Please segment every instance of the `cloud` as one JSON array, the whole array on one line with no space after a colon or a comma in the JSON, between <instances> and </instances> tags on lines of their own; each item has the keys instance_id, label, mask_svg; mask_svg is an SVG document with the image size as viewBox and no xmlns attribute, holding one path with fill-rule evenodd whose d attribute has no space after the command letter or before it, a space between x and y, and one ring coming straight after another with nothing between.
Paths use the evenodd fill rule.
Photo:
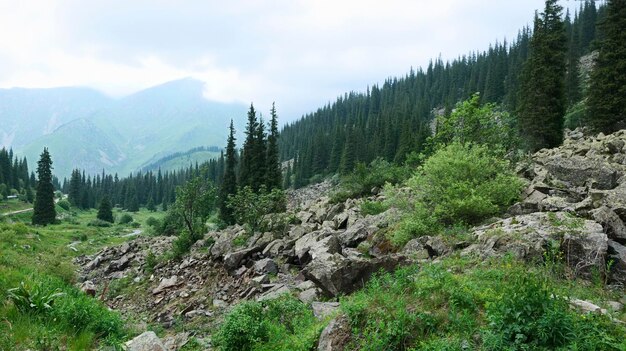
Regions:
<instances>
[{"instance_id":1,"label":"cloud","mask_svg":"<svg viewBox=\"0 0 626 351\"><path fill-rule=\"evenodd\" d=\"M74 85L94 87L116 97L170 80L191 76L206 81L206 98L222 101L254 102L265 107L275 100L287 119L294 119L350 90L364 90L367 85L383 82L388 76L403 75L412 67L426 66L429 60L440 55L446 60L476 49L484 50L497 39L514 38L518 29L531 22L534 10L543 7L543 1L459 0L391 0L387 1L363 0L239 0L235 1L179 0L92 0L0 1L0 87L48 87Z\"/></svg>"}]
</instances>

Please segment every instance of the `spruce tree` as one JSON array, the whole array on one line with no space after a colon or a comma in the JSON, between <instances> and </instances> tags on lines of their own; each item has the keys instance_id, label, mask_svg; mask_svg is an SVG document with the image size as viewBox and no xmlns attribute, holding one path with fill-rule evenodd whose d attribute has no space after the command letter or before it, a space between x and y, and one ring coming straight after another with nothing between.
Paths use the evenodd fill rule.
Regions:
<instances>
[{"instance_id":1,"label":"spruce tree","mask_svg":"<svg viewBox=\"0 0 626 351\"><path fill-rule=\"evenodd\" d=\"M36 225L45 225L55 223L56 211L54 201L54 188L52 182L52 161L47 148L44 149L39 159L37 171L38 179L36 195L32 219L32 223Z\"/></svg>"},{"instance_id":2,"label":"spruce tree","mask_svg":"<svg viewBox=\"0 0 626 351\"><path fill-rule=\"evenodd\" d=\"M258 158L256 145L259 126L259 123L257 119L256 112L253 105L251 104L248 114L248 120L245 131L246 137L243 146L242 151L239 181L240 179L240 186L252 186L254 182L255 170L258 165L257 162Z\"/></svg>"},{"instance_id":3,"label":"spruce tree","mask_svg":"<svg viewBox=\"0 0 626 351\"><path fill-rule=\"evenodd\" d=\"M237 160L235 145L236 138L235 137L235 131L233 122L231 119L229 130L230 130L227 142L224 175L220 190L219 203L220 216L223 221L229 224L234 224L235 220L232 209L227 205L229 196L235 194L237 190L236 168Z\"/></svg>"},{"instance_id":4,"label":"spruce tree","mask_svg":"<svg viewBox=\"0 0 626 351\"><path fill-rule=\"evenodd\" d=\"M282 175L281 166L279 158L278 139L278 125L275 105L273 102L271 111L270 128L270 132L267 139L267 159L266 182L267 189L271 190L275 188L280 188L282 184Z\"/></svg>"},{"instance_id":5,"label":"spruce tree","mask_svg":"<svg viewBox=\"0 0 626 351\"><path fill-rule=\"evenodd\" d=\"M599 53L595 63L595 67L591 73L587 104L588 105L587 122L594 130L609 133L626 127L626 44L626 0L608 0L606 19L602 23L600 27L604 35L603 39L599 44Z\"/></svg>"},{"instance_id":6,"label":"spruce tree","mask_svg":"<svg viewBox=\"0 0 626 351\"><path fill-rule=\"evenodd\" d=\"M108 196L104 196L101 201L99 207L97 215L97 219L111 223L113 223L114 222L112 210L112 207L109 199Z\"/></svg>"},{"instance_id":7,"label":"spruce tree","mask_svg":"<svg viewBox=\"0 0 626 351\"><path fill-rule=\"evenodd\" d=\"M564 23L561 17L562 7L558 5L557 0L546 0L545 9L541 16L535 16L534 31L530 44L530 55L524 66L521 79L520 102L518 113L519 124L521 135L525 137L526 146L531 152L546 147L554 147L561 144L563 136L563 119L566 107L565 84L565 77L566 69L565 60L567 49L566 45L567 41Z\"/></svg>"}]
</instances>

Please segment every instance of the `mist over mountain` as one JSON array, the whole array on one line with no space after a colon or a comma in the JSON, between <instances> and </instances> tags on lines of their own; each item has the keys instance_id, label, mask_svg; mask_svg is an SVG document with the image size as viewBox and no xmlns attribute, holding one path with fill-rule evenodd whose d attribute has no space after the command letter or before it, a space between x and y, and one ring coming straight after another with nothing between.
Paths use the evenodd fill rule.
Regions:
<instances>
[{"instance_id":1,"label":"mist over mountain","mask_svg":"<svg viewBox=\"0 0 626 351\"><path fill-rule=\"evenodd\" d=\"M94 90L85 88L21 89L0 90L0 145L13 149L19 155L26 156L32 169L44 146L48 147L53 158L55 175L66 178L74 168L85 169L87 173L117 172L123 175L136 171L151 161L200 146L225 146L228 123L234 118L236 128L241 131L245 124L246 106L242 104L210 101L203 96L204 82L186 78L146 89L121 99L112 99Z\"/></svg>"}]
</instances>

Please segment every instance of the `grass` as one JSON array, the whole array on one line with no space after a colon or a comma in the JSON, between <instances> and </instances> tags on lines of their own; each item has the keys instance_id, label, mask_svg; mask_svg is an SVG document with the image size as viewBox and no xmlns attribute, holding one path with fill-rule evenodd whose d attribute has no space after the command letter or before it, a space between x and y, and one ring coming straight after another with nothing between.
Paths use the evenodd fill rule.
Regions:
<instances>
[{"instance_id":1,"label":"grass","mask_svg":"<svg viewBox=\"0 0 626 351\"><path fill-rule=\"evenodd\" d=\"M76 268L72 262L79 255L95 253L103 247L119 244L132 238L125 235L134 231L148 229L145 220L149 217L161 217L163 212L154 213L144 210L131 214L137 224L120 225L116 223L110 227L96 227L87 225L96 218L97 210L81 211L67 211L57 207L57 213L61 219L58 224L43 227L30 225L30 212L7 217L0 224L0 350L54 350L58 349L77 350L93 349L105 345L119 345L127 336L127 331L119 314L111 311L97 300L87 296L76 289ZM19 286L23 282L29 291L38 291L55 296L50 309L21 309L9 297L8 290ZM115 209L116 215L121 215L121 210Z\"/></svg>"},{"instance_id":2,"label":"grass","mask_svg":"<svg viewBox=\"0 0 626 351\"><path fill-rule=\"evenodd\" d=\"M33 204L29 203L16 199L10 199L8 200L0 200L0 215L10 212L22 210L32 208Z\"/></svg>"}]
</instances>

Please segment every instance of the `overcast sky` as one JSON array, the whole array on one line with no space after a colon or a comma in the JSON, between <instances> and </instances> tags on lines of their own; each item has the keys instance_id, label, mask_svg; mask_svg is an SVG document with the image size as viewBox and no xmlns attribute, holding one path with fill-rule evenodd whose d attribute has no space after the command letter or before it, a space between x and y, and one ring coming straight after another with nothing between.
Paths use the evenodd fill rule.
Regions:
<instances>
[{"instance_id":1,"label":"overcast sky","mask_svg":"<svg viewBox=\"0 0 626 351\"><path fill-rule=\"evenodd\" d=\"M441 55L444 60L478 49L483 50L496 40L514 39L519 29L532 21L534 10L543 8L544 0L275 0L105 0L0 0L0 88L27 87L89 86L113 96L123 96L150 86L185 77L194 77L206 82L206 97L213 100L248 103L252 101L264 112L275 99L282 121L293 120L350 90L362 91L369 85L383 82L387 77L404 75L412 67L426 66L431 58ZM562 1L563 6L578 6L572 1Z\"/></svg>"}]
</instances>

